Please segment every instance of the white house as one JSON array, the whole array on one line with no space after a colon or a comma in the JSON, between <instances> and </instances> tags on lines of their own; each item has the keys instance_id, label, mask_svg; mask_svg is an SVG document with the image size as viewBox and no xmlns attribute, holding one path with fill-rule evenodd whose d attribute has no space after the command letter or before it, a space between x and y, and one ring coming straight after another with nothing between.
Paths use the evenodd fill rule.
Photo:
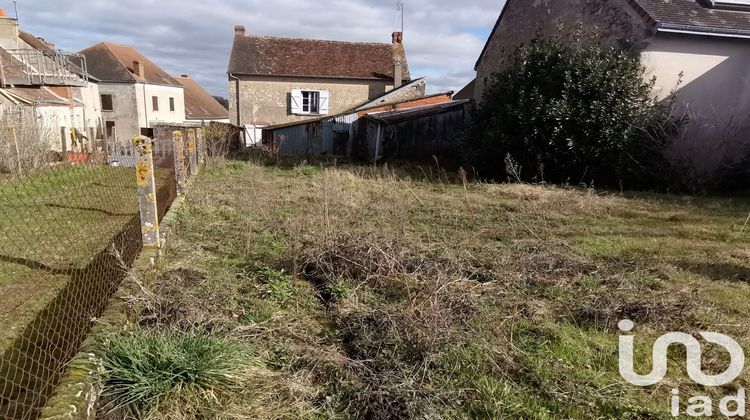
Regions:
<instances>
[{"instance_id":1,"label":"white house","mask_svg":"<svg viewBox=\"0 0 750 420\"><path fill-rule=\"evenodd\" d=\"M106 140L126 141L139 134L150 135L154 124L183 124L186 120L185 97L184 89L181 83L132 47L106 42L102 42L78 53L85 57L89 73L99 80L99 92Z\"/></svg>"}]
</instances>

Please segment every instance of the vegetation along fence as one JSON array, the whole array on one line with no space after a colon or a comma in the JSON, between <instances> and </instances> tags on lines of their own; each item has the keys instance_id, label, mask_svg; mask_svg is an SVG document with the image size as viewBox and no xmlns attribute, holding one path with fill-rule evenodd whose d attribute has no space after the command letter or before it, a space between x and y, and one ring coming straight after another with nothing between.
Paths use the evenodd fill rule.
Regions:
<instances>
[{"instance_id":1,"label":"vegetation along fence","mask_svg":"<svg viewBox=\"0 0 750 420\"><path fill-rule=\"evenodd\" d=\"M78 151L74 158L46 152L32 159L18 159L0 174L0 328L0 419L36 418L50 396L71 358L75 356L96 318L100 316L143 247L159 248L159 222L191 176L195 176L204 157L203 129L183 127L156 127L153 139L138 136L131 144L106 145L97 151ZM11 145L10 162L17 145Z\"/></svg>"}]
</instances>

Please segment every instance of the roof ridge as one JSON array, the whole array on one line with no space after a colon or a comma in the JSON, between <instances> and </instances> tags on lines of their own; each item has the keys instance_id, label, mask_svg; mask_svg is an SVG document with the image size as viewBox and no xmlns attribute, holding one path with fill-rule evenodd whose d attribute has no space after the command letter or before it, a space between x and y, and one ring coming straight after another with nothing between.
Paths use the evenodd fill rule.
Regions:
<instances>
[{"instance_id":1,"label":"roof ridge","mask_svg":"<svg viewBox=\"0 0 750 420\"><path fill-rule=\"evenodd\" d=\"M333 40L293 37L276 36L266 35L257 35L249 34L247 35L243 35L240 37L245 38L270 39L271 40L276 39L280 40L301 41L320 42L341 44L364 45L393 46L393 44L385 42L350 41Z\"/></svg>"}]
</instances>

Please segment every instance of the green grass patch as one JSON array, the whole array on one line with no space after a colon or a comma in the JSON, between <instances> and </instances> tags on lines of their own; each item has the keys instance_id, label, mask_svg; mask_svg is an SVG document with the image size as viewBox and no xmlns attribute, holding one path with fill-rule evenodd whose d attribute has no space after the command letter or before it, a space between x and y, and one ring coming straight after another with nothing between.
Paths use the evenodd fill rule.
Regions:
<instances>
[{"instance_id":1,"label":"green grass patch","mask_svg":"<svg viewBox=\"0 0 750 420\"><path fill-rule=\"evenodd\" d=\"M102 397L106 411L134 418L161 418L165 416L180 414L191 417L214 417L222 401L242 390L245 370L252 361L245 347L235 341L199 333L172 332L140 332L127 336L110 337L103 347L103 364L105 372L105 387Z\"/></svg>"}]
</instances>

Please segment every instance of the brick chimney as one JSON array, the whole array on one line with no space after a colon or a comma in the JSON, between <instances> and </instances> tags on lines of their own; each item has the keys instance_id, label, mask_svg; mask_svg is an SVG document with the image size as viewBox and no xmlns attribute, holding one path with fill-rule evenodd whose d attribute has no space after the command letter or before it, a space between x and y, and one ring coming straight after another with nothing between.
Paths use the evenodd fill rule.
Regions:
<instances>
[{"instance_id":1,"label":"brick chimney","mask_svg":"<svg viewBox=\"0 0 750 420\"><path fill-rule=\"evenodd\" d=\"M392 40L394 48L394 88L398 88L402 86L404 81L405 60L404 57L405 57L403 43L403 32L393 32L392 36Z\"/></svg>"},{"instance_id":2,"label":"brick chimney","mask_svg":"<svg viewBox=\"0 0 750 420\"><path fill-rule=\"evenodd\" d=\"M144 71L143 64L141 61L135 60L133 62L133 70L134 74L141 78L144 78Z\"/></svg>"},{"instance_id":3,"label":"brick chimney","mask_svg":"<svg viewBox=\"0 0 750 420\"><path fill-rule=\"evenodd\" d=\"M241 25L238 25L234 27L235 32L235 36L244 36L246 32L246 31L245 27Z\"/></svg>"}]
</instances>

